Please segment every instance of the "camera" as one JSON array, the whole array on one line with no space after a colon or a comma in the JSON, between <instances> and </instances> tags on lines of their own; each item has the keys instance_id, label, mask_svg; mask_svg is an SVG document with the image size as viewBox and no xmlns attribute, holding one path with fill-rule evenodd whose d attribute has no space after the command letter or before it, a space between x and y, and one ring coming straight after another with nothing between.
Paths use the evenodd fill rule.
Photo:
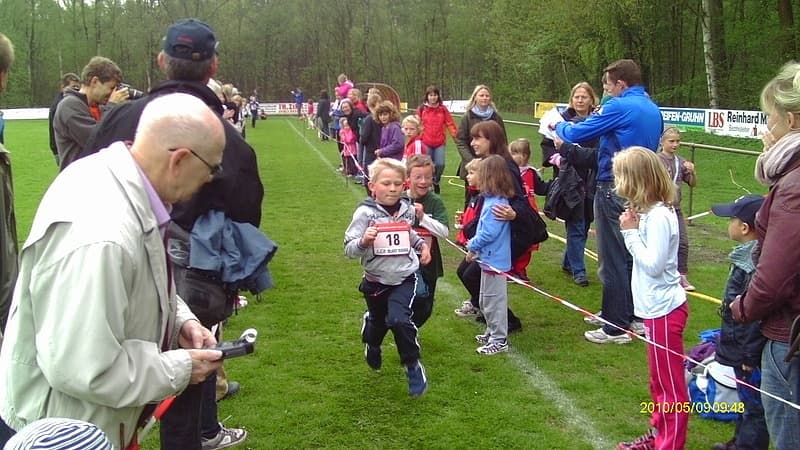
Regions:
<instances>
[{"instance_id":1,"label":"camera","mask_svg":"<svg viewBox=\"0 0 800 450\"><path fill-rule=\"evenodd\" d=\"M128 84L124 83L120 83L118 88L126 88L128 89L129 99L132 100L136 100L142 98L145 94L144 92L135 88Z\"/></svg>"}]
</instances>

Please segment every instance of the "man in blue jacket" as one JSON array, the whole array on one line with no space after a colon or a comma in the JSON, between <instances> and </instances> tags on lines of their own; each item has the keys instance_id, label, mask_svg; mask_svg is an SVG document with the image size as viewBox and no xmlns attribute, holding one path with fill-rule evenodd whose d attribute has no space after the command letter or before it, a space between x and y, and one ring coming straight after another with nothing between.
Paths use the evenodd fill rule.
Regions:
<instances>
[{"instance_id":1,"label":"man in blue jacket","mask_svg":"<svg viewBox=\"0 0 800 450\"><path fill-rule=\"evenodd\" d=\"M604 105L600 112L579 123L563 122L557 124L555 131L560 139L568 143L585 141L600 137L600 142L597 157L597 190L594 201L594 210L599 258L599 275L602 286L602 318L614 325L612 326L595 320L588 323L603 325L600 329L584 332L585 339L598 344L611 343L623 344L631 342L631 337L622 330L629 330L641 334L644 330L640 321L634 321L630 282L632 259L625 246L619 228L619 217L624 209L624 201L614 193L614 179L612 171L612 158L619 150L636 145L656 151L663 126L660 111L641 85L641 70L633 60L623 59L613 63L604 69L603 82L604 91L614 97Z\"/></svg>"}]
</instances>

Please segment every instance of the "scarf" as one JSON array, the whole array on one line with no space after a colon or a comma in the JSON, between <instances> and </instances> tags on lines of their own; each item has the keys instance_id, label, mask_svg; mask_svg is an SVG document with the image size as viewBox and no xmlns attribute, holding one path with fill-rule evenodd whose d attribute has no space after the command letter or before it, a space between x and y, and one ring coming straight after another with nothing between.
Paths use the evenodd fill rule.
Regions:
<instances>
[{"instance_id":1,"label":"scarf","mask_svg":"<svg viewBox=\"0 0 800 450\"><path fill-rule=\"evenodd\" d=\"M755 178L762 184L766 186L771 186L778 182L788 168L790 168L800 155L800 130L790 130L787 134L777 141L772 147L768 149L758 157L755 168Z\"/></svg>"},{"instance_id":2,"label":"scarf","mask_svg":"<svg viewBox=\"0 0 800 450\"><path fill-rule=\"evenodd\" d=\"M755 265L752 256L753 246L754 248L758 240L751 240L735 247L729 255L729 259L733 265L738 267L746 272L746 273L751 274L755 271Z\"/></svg>"},{"instance_id":3,"label":"scarf","mask_svg":"<svg viewBox=\"0 0 800 450\"><path fill-rule=\"evenodd\" d=\"M471 112L480 119L484 121L489 120L495 112L492 106L488 106L485 110L481 110L477 104L471 108Z\"/></svg>"}]
</instances>

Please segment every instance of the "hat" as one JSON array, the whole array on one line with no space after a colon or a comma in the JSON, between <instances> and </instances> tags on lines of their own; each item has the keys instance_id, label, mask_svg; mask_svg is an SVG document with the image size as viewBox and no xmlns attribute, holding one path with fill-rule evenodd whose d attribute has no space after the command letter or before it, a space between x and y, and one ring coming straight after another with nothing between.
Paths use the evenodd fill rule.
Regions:
<instances>
[{"instance_id":1,"label":"hat","mask_svg":"<svg viewBox=\"0 0 800 450\"><path fill-rule=\"evenodd\" d=\"M209 59L216 54L217 45L218 45L214 32L209 25L201 21L194 19L181 19L170 26L167 31L164 41L163 49L166 54L172 57L180 59L196 61L204 61Z\"/></svg>"},{"instance_id":2,"label":"hat","mask_svg":"<svg viewBox=\"0 0 800 450\"><path fill-rule=\"evenodd\" d=\"M754 227L755 217L763 202L763 196L750 194L740 197L731 203L723 204L713 205L711 209L714 214L720 217L734 217L739 219L743 222L748 224L750 227Z\"/></svg>"},{"instance_id":3,"label":"hat","mask_svg":"<svg viewBox=\"0 0 800 450\"><path fill-rule=\"evenodd\" d=\"M48 449L53 450L112 450L113 448L106 435L96 426L90 423L78 420L59 418L46 418L32 422L24 427L7 442L4 448L8 450Z\"/></svg>"}]
</instances>

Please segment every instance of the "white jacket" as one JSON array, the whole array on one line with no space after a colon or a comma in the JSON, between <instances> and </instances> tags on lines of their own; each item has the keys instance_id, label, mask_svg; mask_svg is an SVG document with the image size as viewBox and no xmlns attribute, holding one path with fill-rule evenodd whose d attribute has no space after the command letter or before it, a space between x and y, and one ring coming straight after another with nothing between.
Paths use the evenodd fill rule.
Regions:
<instances>
[{"instance_id":1,"label":"white jacket","mask_svg":"<svg viewBox=\"0 0 800 450\"><path fill-rule=\"evenodd\" d=\"M137 419L146 403L159 401L185 389L191 374L191 360L186 350L161 351L164 343L174 349L178 332L185 321L194 317L183 302L168 292L168 278L164 245L137 166L125 145L119 142L106 149L72 164L57 177L43 197L20 257L20 273L15 289L4 343L0 352L0 415L14 430L43 417L67 417L94 423L104 431L116 448L123 448L133 436Z\"/></svg>"}]
</instances>

